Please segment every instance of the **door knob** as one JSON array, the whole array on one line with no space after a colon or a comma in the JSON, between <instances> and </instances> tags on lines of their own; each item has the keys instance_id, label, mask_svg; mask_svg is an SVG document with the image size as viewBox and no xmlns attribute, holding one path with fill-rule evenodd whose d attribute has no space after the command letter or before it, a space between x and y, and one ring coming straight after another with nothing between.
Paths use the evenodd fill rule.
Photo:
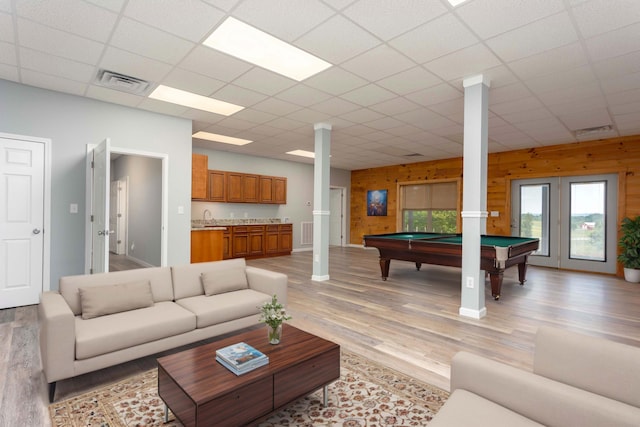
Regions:
<instances>
[{"instance_id":1,"label":"door knob","mask_svg":"<svg viewBox=\"0 0 640 427\"><path fill-rule=\"evenodd\" d=\"M37 235L38 234L42 231L41 230L37 228L34 228L32 232Z\"/></svg>"}]
</instances>

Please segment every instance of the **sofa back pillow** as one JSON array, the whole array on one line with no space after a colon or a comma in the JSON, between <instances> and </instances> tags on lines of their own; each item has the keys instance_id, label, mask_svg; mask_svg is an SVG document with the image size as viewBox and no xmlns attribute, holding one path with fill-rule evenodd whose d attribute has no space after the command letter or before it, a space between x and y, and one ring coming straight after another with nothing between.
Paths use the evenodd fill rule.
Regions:
<instances>
[{"instance_id":1,"label":"sofa back pillow","mask_svg":"<svg viewBox=\"0 0 640 427\"><path fill-rule=\"evenodd\" d=\"M246 263L244 258L236 258L232 259L181 265L171 267L171 273L173 281L175 301L176 300L205 294L201 276L204 273L212 272L214 273L222 271L229 268L237 268L246 269Z\"/></svg>"},{"instance_id":2,"label":"sofa back pillow","mask_svg":"<svg viewBox=\"0 0 640 427\"><path fill-rule=\"evenodd\" d=\"M75 315L80 315L82 312L79 291L80 287L100 286L133 282L134 281L150 281L154 302L172 301L174 298L171 271L171 267L152 267L138 269L103 273L69 276L61 277L59 281L59 291Z\"/></svg>"},{"instance_id":3,"label":"sofa back pillow","mask_svg":"<svg viewBox=\"0 0 640 427\"><path fill-rule=\"evenodd\" d=\"M248 284L245 270L246 269L238 266L232 266L234 267L216 269L202 273L201 278L204 290L206 296L209 296L248 288Z\"/></svg>"},{"instance_id":4,"label":"sofa back pillow","mask_svg":"<svg viewBox=\"0 0 640 427\"><path fill-rule=\"evenodd\" d=\"M82 319L89 319L101 316L153 306L154 302L150 284L148 280L101 286L80 287L79 289L82 311Z\"/></svg>"}]
</instances>

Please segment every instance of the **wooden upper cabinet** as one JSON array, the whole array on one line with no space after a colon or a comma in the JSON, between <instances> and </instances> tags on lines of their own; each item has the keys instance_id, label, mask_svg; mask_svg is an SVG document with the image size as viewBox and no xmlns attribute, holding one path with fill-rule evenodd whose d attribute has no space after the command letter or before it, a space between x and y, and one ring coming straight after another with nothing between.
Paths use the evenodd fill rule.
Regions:
<instances>
[{"instance_id":1,"label":"wooden upper cabinet","mask_svg":"<svg viewBox=\"0 0 640 427\"><path fill-rule=\"evenodd\" d=\"M265 176L260 176L260 203L286 204L286 190L287 178L283 177Z\"/></svg>"},{"instance_id":2,"label":"wooden upper cabinet","mask_svg":"<svg viewBox=\"0 0 640 427\"><path fill-rule=\"evenodd\" d=\"M206 200L208 196L207 192L208 170L208 155L192 154L192 199Z\"/></svg>"},{"instance_id":3,"label":"wooden upper cabinet","mask_svg":"<svg viewBox=\"0 0 640 427\"><path fill-rule=\"evenodd\" d=\"M214 202L247 203L282 204L286 204L287 182L287 178L244 173L213 170L208 170L207 175L206 196L196 198L194 195L192 198L198 200L206 200Z\"/></svg>"},{"instance_id":4,"label":"wooden upper cabinet","mask_svg":"<svg viewBox=\"0 0 640 427\"><path fill-rule=\"evenodd\" d=\"M242 178L243 174L234 172L227 172L226 175L227 198L227 202L234 202L238 203L243 202L242 189Z\"/></svg>"},{"instance_id":5,"label":"wooden upper cabinet","mask_svg":"<svg viewBox=\"0 0 640 427\"><path fill-rule=\"evenodd\" d=\"M257 175L243 174L242 179L242 201L246 203L258 203L260 200L260 177Z\"/></svg>"},{"instance_id":6,"label":"wooden upper cabinet","mask_svg":"<svg viewBox=\"0 0 640 427\"><path fill-rule=\"evenodd\" d=\"M287 200L287 178L279 177L274 177L273 185L274 203L281 204L286 204Z\"/></svg>"},{"instance_id":7,"label":"wooden upper cabinet","mask_svg":"<svg viewBox=\"0 0 640 427\"><path fill-rule=\"evenodd\" d=\"M213 170L209 170L208 173L208 200L210 201L223 202L227 201L226 194L227 189L225 183L226 183L225 172Z\"/></svg>"}]
</instances>

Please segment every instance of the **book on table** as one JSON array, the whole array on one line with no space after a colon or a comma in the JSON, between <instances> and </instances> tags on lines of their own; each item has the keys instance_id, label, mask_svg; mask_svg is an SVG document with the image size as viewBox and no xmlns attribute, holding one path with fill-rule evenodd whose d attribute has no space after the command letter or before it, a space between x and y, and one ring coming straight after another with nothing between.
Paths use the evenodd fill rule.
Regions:
<instances>
[{"instance_id":1,"label":"book on table","mask_svg":"<svg viewBox=\"0 0 640 427\"><path fill-rule=\"evenodd\" d=\"M243 342L241 342L216 350L216 360L237 375L248 372L261 366L268 364L269 360L268 356L251 346Z\"/></svg>"}]
</instances>

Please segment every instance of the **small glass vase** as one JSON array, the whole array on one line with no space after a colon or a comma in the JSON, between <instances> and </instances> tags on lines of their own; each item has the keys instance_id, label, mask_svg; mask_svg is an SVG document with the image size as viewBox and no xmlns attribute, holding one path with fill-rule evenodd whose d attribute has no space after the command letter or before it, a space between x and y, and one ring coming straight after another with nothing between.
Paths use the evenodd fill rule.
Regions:
<instances>
[{"instance_id":1,"label":"small glass vase","mask_svg":"<svg viewBox=\"0 0 640 427\"><path fill-rule=\"evenodd\" d=\"M282 336L282 324L279 325L275 327L275 328L269 325L267 325L269 343L275 345L275 344L279 344Z\"/></svg>"}]
</instances>

